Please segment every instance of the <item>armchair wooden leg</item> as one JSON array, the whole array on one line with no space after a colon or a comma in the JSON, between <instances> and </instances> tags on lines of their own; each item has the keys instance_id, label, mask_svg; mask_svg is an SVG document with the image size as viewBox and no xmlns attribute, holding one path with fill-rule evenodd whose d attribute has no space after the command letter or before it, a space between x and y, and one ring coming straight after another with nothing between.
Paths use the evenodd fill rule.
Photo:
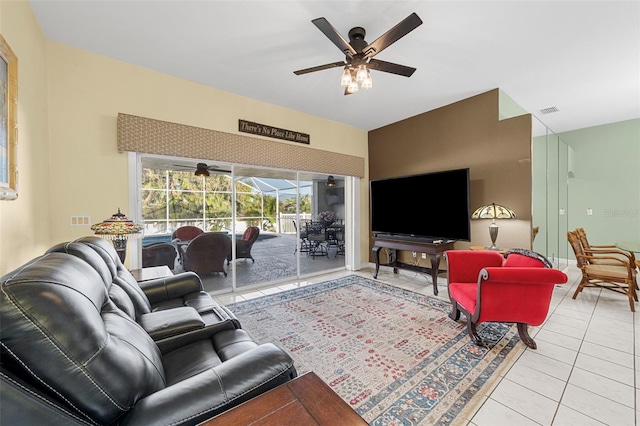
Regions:
<instances>
[{"instance_id":1,"label":"armchair wooden leg","mask_svg":"<svg viewBox=\"0 0 640 426\"><path fill-rule=\"evenodd\" d=\"M449 316L452 320L457 321L460 319L460 311L456 302L454 301L452 301L452 309L449 315Z\"/></svg>"},{"instance_id":2,"label":"armchair wooden leg","mask_svg":"<svg viewBox=\"0 0 640 426\"><path fill-rule=\"evenodd\" d=\"M470 317L467 317L467 326L468 332L471 337L472 341L478 346L484 346L484 344L481 339L477 333L476 326L477 325L468 318Z\"/></svg>"},{"instance_id":3,"label":"armchair wooden leg","mask_svg":"<svg viewBox=\"0 0 640 426\"><path fill-rule=\"evenodd\" d=\"M517 323L517 327L520 338L529 348L533 349L537 349L537 346L533 338L532 339L528 333L528 325L524 323Z\"/></svg>"}]
</instances>

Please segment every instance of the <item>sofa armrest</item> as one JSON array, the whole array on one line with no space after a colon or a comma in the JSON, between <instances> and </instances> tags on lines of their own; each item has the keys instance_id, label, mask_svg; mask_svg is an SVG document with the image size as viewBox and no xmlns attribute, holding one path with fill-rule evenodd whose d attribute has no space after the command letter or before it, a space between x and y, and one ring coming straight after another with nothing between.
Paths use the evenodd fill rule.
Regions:
<instances>
[{"instance_id":1,"label":"sofa armrest","mask_svg":"<svg viewBox=\"0 0 640 426\"><path fill-rule=\"evenodd\" d=\"M199 423L269 390L294 378L297 374L291 358L281 349L270 343L266 343L237 356L213 368L152 394L138 402L122 421L123 425L147 424L162 425L193 423Z\"/></svg>"},{"instance_id":2,"label":"sofa armrest","mask_svg":"<svg viewBox=\"0 0 640 426\"><path fill-rule=\"evenodd\" d=\"M180 307L177 308L154 312L146 313L140 316L139 322L148 334L152 337L154 341L176 335L199 329L204 328L205 324L198 312L194 309L190 307Z\"/></svg>"},{"instance_id":3,"label":"sofa armrest","mask_svg":"<svg viewBox=\"0 0 640 426\"><path fill-rule=\"evenodd\" d=\"M186 294L203 291L203 285L198 275L193 272L185 272L173 276L146 281L139 284L143 291L146 295L152 305L164 301L182 297Z\"/></svg>"},{"instance_id":4,"label":"sofa armrest","mask_svg":"<svg viewBox=\"0 0 640 426\"><path fill-rule=\"evenodd\" d=\"M230 319L223 320L211 324L207 324L203 327L182 333L164 337L154 341L163 355L176 349L202 340L213 339L213 336L218 333L225 330L232 330L237 329L235 320Z\"/></svg>"}]
</instances>

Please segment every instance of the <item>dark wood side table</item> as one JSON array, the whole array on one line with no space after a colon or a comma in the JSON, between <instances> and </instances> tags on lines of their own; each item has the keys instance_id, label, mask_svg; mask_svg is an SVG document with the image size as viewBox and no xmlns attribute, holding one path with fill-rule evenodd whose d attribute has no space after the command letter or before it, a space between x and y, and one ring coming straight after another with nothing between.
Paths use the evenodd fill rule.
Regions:
<instances>
[{"instance_id":1,"label":"dark wood side table","mask_svg":"<svg viewBox=\"0 0 640 426\"><path fill-rule=\"evenodd\" d=\"M305 426L316 425L347 426L368 425L368 423L363 419L325 383L314 372L309 372L296 378L200 424L200 426L232 425L236 426L249 425L255 426L288 425L296 425Z\"/></svg>"},{"instance_id":2,"label":"dark wood side table","mask_svg":"<svg viewBox=\"0 0 640 426\"><path fill-rule=\"evenodd\" d=\"M491 250L484 246L470 246L470 250ZM501 254L505 254L506 253L508 249L501 248L498 250L494 250L492 251L496 251Z\"/></svg>"},{"instance_id":3,"label":"dark wood side table","mask_svg":"<svg viewBox=\"0 0 640 426\"><path fill-rule=\"evenodd\" d=\"M170 268L164 264L163 266L159 266L143 268L139 269L133 269L131 272L133 276L137 282L141 282L148 281L153 279L162 278L168 277L174 275Z\"/></svg>"},{"instance_id":4,"label":"dark wood side table","mask_svg":"<svg viewBox=\"0 0 640 426\"><path fill-rule=\"evenodd\" d=\"M446 240L436 243L405 239L398 239L391 236L384 236L376 235L374 243L373 252L376 265L376 270L372 277L377 278L380 265L379 253L382 248L388 248L393 250L391 255L392 261L387 266L392 266L395 274L398 268L407 269L430 273L432 278L433 288L434 295L438 295L437 278L439 272L446 272L443 270L439 270L439 266L442 255L445 251L454 249L454 241ZM431 267L425 267L398 262L396 257L395 250L399 250L414 251L420 253L426 253L429 258L431 263Z\"/></svg>"}]
</instances>

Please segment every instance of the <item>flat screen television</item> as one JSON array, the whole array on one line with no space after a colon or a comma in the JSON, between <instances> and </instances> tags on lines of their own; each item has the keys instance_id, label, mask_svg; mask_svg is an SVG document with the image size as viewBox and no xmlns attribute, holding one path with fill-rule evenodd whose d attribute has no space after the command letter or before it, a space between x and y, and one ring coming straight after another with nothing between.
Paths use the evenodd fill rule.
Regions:
<instances>
[{"instance_id":1,"label":"flat screen television","mask_svg":"<svg viewBox=\"0 0 640 426\"><path fill-rule=\"evenodd\" d=\"M371 228L374 234L388 234L406 237L419 237L425 239L433 239L470 241L470 211L469 192L470 184L468 168L375 180L370 181Z\"/></svg>"}]
</instances>

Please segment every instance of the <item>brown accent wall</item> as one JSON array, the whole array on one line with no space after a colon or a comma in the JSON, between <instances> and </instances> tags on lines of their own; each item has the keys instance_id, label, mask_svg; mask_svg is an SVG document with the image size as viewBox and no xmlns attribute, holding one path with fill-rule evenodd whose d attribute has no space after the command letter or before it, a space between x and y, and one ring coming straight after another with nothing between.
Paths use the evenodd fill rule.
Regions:
<instances>
[{"instance_id":1,"label":"brown accent wall","mask_svg":"<svg viewBox=\"0 0 640 426\"><path fill-rule=\"evenodd\" d=\"M493 202L508 206L516 212L517 220L498 220L499 230L497 244L507 248L518 247L531 248L531 154L532 126L530 114L499 121L499 89L490 91L392 124L369 132L369 178L373 180L383 178L462 168L470 168L471 190L470 196L471 212L480 205ZM438 193L428 193L428 188L416 188L415 200L403 200L398 210L398 221L406 214L419 215L420 208L433 208L438 206ZM471 224L471 242L456 242L455 249L464 249L474 245L489 245L489 220L473 220ZM399 259L409 261L410 253L399 253ZM369 248L373 246L372 233ZM446 220L444 209L442 220Z\"/></svg>"}]
</instances>

